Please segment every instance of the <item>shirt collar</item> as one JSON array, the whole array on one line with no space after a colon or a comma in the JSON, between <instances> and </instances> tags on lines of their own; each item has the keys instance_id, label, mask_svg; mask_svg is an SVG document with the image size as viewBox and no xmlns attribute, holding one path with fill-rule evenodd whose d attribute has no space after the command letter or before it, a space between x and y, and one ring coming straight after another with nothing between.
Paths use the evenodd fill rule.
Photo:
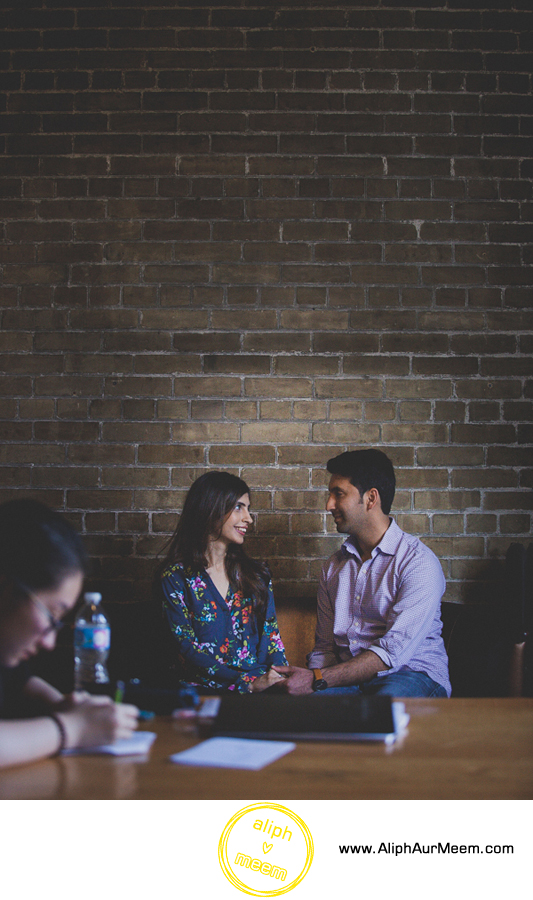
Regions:
<instances>
[{"instance_id":1,"label":"shirt collar","mask_svg":"<svg viewBox=\"0 0 533 900\"><path fill-rule=\"evenodd\" d=\"M378 551L387 555L395 555L401 540L402 532L394 519L390 516L390 525L377 546L373 550L371 555L373 559ZM360 557L359 551L357 549L350 535L344 543L341 549L346 553Z\"/></svg>"}]
</instances>

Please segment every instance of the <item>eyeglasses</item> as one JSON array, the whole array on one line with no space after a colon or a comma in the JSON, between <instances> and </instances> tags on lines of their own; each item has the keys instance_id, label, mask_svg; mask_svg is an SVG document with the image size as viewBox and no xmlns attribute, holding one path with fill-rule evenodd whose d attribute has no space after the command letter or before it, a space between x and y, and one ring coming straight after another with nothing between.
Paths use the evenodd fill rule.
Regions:
<instances>
[{"instance_id":1,"label":"eyeglasses","mask_svg":"<svg viewBox=\"0 0 533 900\"><path fill-rule=\"evenodd\" d=\"M53 632L57 633L62 629L64 624L61 620L56 618L52 614L44 604L31 594L28 594L29 598L32 602L47 618L49 624L42 632L42 638Z\"/></svg>"}]
</instances>

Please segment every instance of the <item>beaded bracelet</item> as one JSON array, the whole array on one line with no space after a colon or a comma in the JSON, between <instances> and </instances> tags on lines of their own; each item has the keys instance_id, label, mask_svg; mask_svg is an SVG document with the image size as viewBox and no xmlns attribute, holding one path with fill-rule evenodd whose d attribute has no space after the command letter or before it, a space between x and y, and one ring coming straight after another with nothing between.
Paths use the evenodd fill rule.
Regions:
<instances>
[{"instance_id":1,"label":"beaded bracelet","mask_svg":"<svg viewBox=\"0 0 533 900\"><path fill-rule=\"evenodd\" d=\"M57 715L53 713L49 713L47 717L48 717L54 721L58 728L60 733L60 743L58 748L53 755L56 756L60 755L65 748L67 739L66 731L64 725L60 719Z\"/></svg>"}]
</instances>

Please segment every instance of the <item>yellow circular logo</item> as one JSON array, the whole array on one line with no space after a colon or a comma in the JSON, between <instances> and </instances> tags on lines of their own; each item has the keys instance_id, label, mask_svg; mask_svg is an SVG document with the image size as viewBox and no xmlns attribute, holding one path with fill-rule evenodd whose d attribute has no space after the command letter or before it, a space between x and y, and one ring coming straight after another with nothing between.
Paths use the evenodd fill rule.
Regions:
<instances>
[{"instance_id":1,"label":"yellow circular logo","mask_svg":"<svg viewBox=\"0 0 533 900\"><path fill-rule=\"evenodd\" d=\"M270 803L258 803L239 810L228 822L219 841L218 854L222 870L231 883L241 891L259 897L276 897L293 889L306 875L312 863L314 851L312 836L305 822L296 814L284 806Z\"/></svg>"}]
</instances>

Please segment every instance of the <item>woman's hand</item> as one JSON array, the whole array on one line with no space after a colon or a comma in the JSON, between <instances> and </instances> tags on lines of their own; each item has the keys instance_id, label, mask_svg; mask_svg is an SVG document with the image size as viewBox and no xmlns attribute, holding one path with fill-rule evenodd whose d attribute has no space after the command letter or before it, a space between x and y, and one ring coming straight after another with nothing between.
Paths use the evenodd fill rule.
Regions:
<instances>
[{"instance_id":1,"label":"woman's hand","mask_svg":"<svg viewBox=\"0 0 533 900\"><path fill-rule=\"evenodd\" d=\"M251 692L261 692L275 685L279 685L286 681L285 676L277 672L274 668L270 668L266 673L256 678L252 683L251 688Z\"/></svg>"},{"instance_id":2,"label":"woman's hand","mask_svg":"<svg viewBox=\"0 0 533 900\"><path fill-rule=\"evenodd\" d=\"M91 696L88 692L82 691L78 691L63 696L59 702L50 705L55 712L69 712L79 705L85 700Z\"/></svg>"},{"instance_id":3,"label":"woman's hand","mask_svg":"<svg viewBox=\"0 0 533 900\"><path fill-rule=\"evenodd\" d=\"M84 693L62 700L62 710L54 711L54 716L61 721L65 732L65 749L81 748L111 743L120 738L128 738L137 726L138 711L136 707L125 704L117 704L107 697L93 697ZM35 718L0 721L0 768L28 762L58 753L60 741L58 725L49 716L45 714Z\"/></svg>"},{"instance_id":4,"label":"woman's hand","mask_svg":"<svg viewBox=\"0 0 533 900\"><path fill-rule=\"evenodd\" d=\"M111 743L119 739L128 738L137 727L138 709L134 706L127 704L116 704L107 696L91 696L84 693L70 696L70 707L67 711L58 713L65 728L67 749L80 748Z\"/></svg>"}]
</instances>

